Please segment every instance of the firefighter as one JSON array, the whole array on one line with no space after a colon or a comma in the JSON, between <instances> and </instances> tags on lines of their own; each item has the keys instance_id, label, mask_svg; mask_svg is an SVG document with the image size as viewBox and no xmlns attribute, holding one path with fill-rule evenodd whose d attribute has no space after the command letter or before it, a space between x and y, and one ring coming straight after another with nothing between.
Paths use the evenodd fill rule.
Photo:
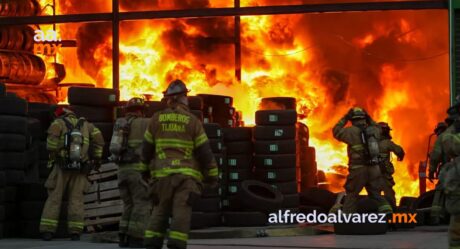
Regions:
<instances>
[{"instance_id":1,"label":"firefighter","mask_svg":"<svg viewBox=\"0 0 460 249\"><path fill-rule=\"evenodd\" d=\"M396 201L395 192L393 189L395 182L393 178L393 175L395 171L394 166L391 159L391 151L397 156L398 161L402 161L404 159L405 153L402 147L394 143L390 134L391 129L392 130L386 122L379 122L378 124L382 130L381 139L379 145L381 161L380 168L383 175L383 189L385 198L389 202L393 209L397 208L396 207Z\"/></svg>"},{"instance_id":2,"label":"firefighter","mask_svg":"<svg viewBox=\"0 0 460 249\"><path fill-rule=\"evenodd\" d=\"M141 160L142 144L143 137L148 125L149 119L144 118L145 101L141 98L132 98L127 103L125 107L127 113L125 117L116 120L110 145L111 159L119 165L118 176L118 184L124 210L119 225L119 247L138 247L143 245L143 236L151 210L151 203L148 196L148 183L143 179L148 179L149 173L147 165L143 164Z\"/></svg>"},{"instance_id":3,"label":"firefighter","mask_svg":"<svg viewBox=\"0 0 460 249\"><path fill-rule=\"evenodd\" d=\"M216 188L218 171L214 157L212 153L208 139L201 122L189 111L187 97L188 90L183 82L179 80L172 81L163 95L167 98L167 108L157 113L152 117L144 137L143 160L150 165L152 180L150 193L154 204L153 212L144 236L146 247L150 249L158 249L162 248L164 237L168 237L167 248L182 249L187 247L188 234L190 227L192 203L200 196L202 188L202 181ZM169 234L165 233L169 225ZM168 221L171 216L171 222L170 227Z\"/></svg>"},{"instance_id":4,"label":"firefighter","mask_svg":"<svg viewBox=\"0 0 460 249\"><path fill-rule=\"evenodd\" d=\"M430 182L433 182L437 177L443 165L448 162L448 158L447 158L442 146L442 142L444 138L444 136L452 133L454 129L453 123L457 117L459 117L458 113L455 113L455 108L454 110L452 107L447 110L448 116L446 119L446 123L440 122L435 128L434 132L437 136L435 143L431 152L430 151L429 178ZM445 216L445 196L443 192L442 186L438 182L435 187L435 191L431 208L430 217L430 223L433 225L440 225L440 219Z\"/></svg>"},{"instance_id":5,"label":"firefighter","mask_svg":"<svg viewBox=\"0 0 460 249\"><path fill-rule=\"evenodd\" d=\"M362 108L356 107L350 109L346 115L340 119L333 129L333 136L338 140L347 144L347 149L349 161L349 173L345 184L346 196L344 200L343 212L348 213L356 212L357 208L356 206L360 192L365 187L370 198L376 200L379 206L379 212L392 213L392 208L388 203L380 194L382 190L382 175L380 171L378 158L380 152L378 148L378 142L380 139L380 129L367 113ZM345 126L351 120L351 127L345 127Z\"/></svg>"},{"instance_id":6,"label":"firefighter","mask_svg":"<svg viewBox=\"0 0 460 249\"><path fill-rule=\"evenodd\" d=\"M460 123L459 110L460 104L456 103L450 110L455 107L456 113L450 112L449 115L453 122L437 139L430 158L430 166L429 179L432 181L437 173L439 180L436 189L440 189L443 191L445 198L445 208L448 213L450 213L449 238L449 249L460 248L460 166Z\"/></svg>"},{"instance_id":7,"label":"firefighter","mask_svg":"<svg viewBox=\"0 0 460 249\"><path fill-rule=\"evenodd\" d=\"M40 223L40 230L43 240L48 241L52 239L57 227L59 220L59 215L64 194L68 193L68 231L71 236L71 240L79 240L84 226L84 206L83 193L91 186L86 176L92 169L100 166L104 143L100 130L83 118L79 118L72 112L70 108L58 108L56 112L57 117L48 129L47 148L50 157L49 166L53 168L44 186L48 189L48 196L43 211Z\"/></svg>"}]
</instances>

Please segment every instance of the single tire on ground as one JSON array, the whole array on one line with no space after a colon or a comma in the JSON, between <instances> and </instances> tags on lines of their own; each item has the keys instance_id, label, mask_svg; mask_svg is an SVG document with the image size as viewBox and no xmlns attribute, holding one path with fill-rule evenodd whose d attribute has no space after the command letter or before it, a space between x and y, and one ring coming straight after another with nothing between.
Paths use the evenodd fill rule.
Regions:
<instances>
[{"instance_id":1,"label":"single tire on ground","mask_svg":"<svg viewBox=\"0 0 460 249\"><path fill-rule=\"evenodd\" d=\"M268 220L267 221L267 217L264 213L258 212L223 212L223 223L225 226L236 227L242 227L261 226L265 226Z\"/></svg>"},{"instance_id":2,"label":"single tire on ground","mask_svg":"<svg viewBox=\"0 0 460 249\"><path fill-rule=\"evenodd\" d=\"M105 88L99 88L77 87L70 87L68 90L68 101L70 105L98 106L101 107L112 107L116 106L119 94L117 90Z\"/></svg>"},{"instance_id":3,"label":"single tire on ground","mask_svg":"<svg viewBox=\"0 0 460 249\"><path fill-rule=\"evenodd\" d=\"M297 121L297 112L294 110L260 110L256 112L256 124L259 125L295 125Z\"/></svg>"},{"instance_id":4,"label":"single tire on ground","mask_svg":"<svg viewBox=\"0 0 460 249\"><path fill-rule=\"evenodd\" d=\"M246 180L241 183L241 189L238 194L238 196L243 204L251 210L264 212L268 212L273 211L277 209L282 205L283 201L283 197L282 193L274 188L270 185L259 181L251 180Z\"/></svg>"},{"instance_id":5,"label":"single tire on ground","mask_svg":"<svg viewBox=\"0 0 460 249\"><path fill-rule=\"evenodd\" d=\"M294 140L280 140L278 141L255 141L254 146L254 150L256 154L295 154L296 152L296 141Z\"/></svg>"}]
</instances>

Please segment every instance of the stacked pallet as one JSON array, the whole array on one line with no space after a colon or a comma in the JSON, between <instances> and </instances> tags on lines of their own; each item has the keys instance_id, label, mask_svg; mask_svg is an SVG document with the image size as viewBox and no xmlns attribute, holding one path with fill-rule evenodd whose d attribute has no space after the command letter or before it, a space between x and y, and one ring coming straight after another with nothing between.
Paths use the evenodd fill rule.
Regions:
<instances>
[{"instance_id":1,"label":"stacked pallet","mask_svg":"<svg viewBox=\"0 0 460 249\"><path fill-rule=\"evenodd\" d=\"M85 195L84 199L85 219L85 223L86 229L90 232L105 230L116 230L123 210L123 205L118 187L118 177L117 179L118 167L116 164L111 163L107 164L103 164L99 170L100 171L92 171L88 176L88 178L92 184L90 189Z\"/></svg>"}]
</instances>

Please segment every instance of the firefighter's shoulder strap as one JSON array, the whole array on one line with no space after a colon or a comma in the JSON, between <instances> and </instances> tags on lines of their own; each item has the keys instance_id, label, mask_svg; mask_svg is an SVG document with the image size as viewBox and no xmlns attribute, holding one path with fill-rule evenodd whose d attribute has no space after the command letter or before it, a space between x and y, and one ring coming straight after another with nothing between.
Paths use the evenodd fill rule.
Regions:
<instances>
[{"instance_id":1,"label":"firefighter's shoulder strap","mask_svg":"<svg viewBox=\"0 0 460 249\"><path fill-rule=\"evenodd\" d=\"M131 129L131 125L134 120L138 118L136 117L138 116L128 117L127 120L126 125L122 128L123 130L123 142L122 147L124 152L127 148L128 149L129 136Z\"/></svg>"},{"instance_id":2,"label":"firefighter's shoulder strap","mask_svg":"<svg viewBox=\"0 0 460 249\"><path fill-rule=\"evenodd\" d=\"M78 129L79 130L81 129L83 125L86 120L83 118L79 118L76 125L75 126L65 117L60 118L63 120L67 128L68 132L70 132L74 129Z\"/></svg>"}]
</instances>

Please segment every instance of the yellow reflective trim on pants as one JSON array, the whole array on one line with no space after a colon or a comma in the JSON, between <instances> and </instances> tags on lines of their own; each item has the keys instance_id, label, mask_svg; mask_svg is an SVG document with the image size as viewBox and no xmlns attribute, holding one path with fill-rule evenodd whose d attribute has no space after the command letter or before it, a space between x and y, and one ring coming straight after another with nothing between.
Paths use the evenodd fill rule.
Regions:
<instances>
[{"instance_id":1,"label":"yellow reflective trim on pants","mask_svg":"<svg viewBox=\"0 0 460 249\"><path fill-rule=\"evenodd\" d=\"M181 241L185 241L185 243L188 239L188 235L187 234L175 231L170 231L169 234L169 238L172 239L180 240Z\"/></svg>"},{"instance_id":2,"label":"yellow reflective trim on pants","mask_svg":"<svg viewBox=\"0 0 460 249\"><path fill-rule=\"evenodd\" d=\"M193 142L187 140L175 139L156 139L155 142L156 145L162 147L166 147L166 146L170 147L179 148L193 148Z\"/></svg>"},{"instance_id":3,"label":"yellow reflective trim on pants","mask_svg":"<svg viewBox=\"0 0 460 249\"><path fill-rule=\"evenodd\" d=\"M196 148L200 146L209 140L208 139L207 134L203 133L194 140L194 147Z\"/></svg>"},{"instance_id":4,"label":"yellow reflective trim on pants","mask_svg":"<svg viewBox=\"0 0 460 249\"><path fill-rule=\"evenodd\" d=\"M83 229L84 225L84 223L82 222L75 222L69 221L68 223L69 227L76 228L78 228Z\"/></svg>"},{"instance_id":5,"label":"yellow reflective trim on pants","mask_svg":"<svg viewBox=\"0 0 460 249\"><path fill-rule=\"evenodd\" d=\"M357 150L361 149L364 149L364 146L361 144L357 144L359 145L354 145L350 147L353 149L359 149Z\"/></svg>"},{"instance_id":6,"label":"yellow reflective trim on pants","mask_svg":"<svg viewBox=\"0 0 460 249\"><path fill-rule=\"evenodd\" d=\"M214 169L210 169L208 172L208 175L211 176L217 176L218 174L218 168L212 168Z\"/></svg>"},{"instance_id":7,"label":"yellow reflective trim on pants","mask_svg":"<svg viewBox=\"0 0 460 249\"><path fill-rule=\"evenodd\" d=\"M58 221L56 220L42 218L40 222L41 225L44 225L56 227L58 223Z\"/></svg>"},{"instance_id":8,"label":"yellow reflective trim on pants","mask_svg":"<svg viewBox=\"0 0 460 249\"><path fill-rule=\"evenodd\" d=\"M153 144L154 144L154 142L152 134L151 135L150 131L147 130L144 134L144 138L148 143Z\"/></svg>"},{"instance_id":9,"label":"yellow reflective trim on pants","mask_svg":"<svg viewBox=\"0 0 460 249\"><path fill-rule=\"evenodd\" d=\"M140 163L133 163L131 164L121 164L119 167L119 169L120 171L127 170L146 171L148 170L148 168L146 164Z\"/></svg>"},{"instance_id":10,"label":"yellow reflective trim on pants","mask_svg":"<svg viewBox=\"0 0 460 249\"><path fill-rule=\"evenodd\" d=\"M149 238L160 237L160 238L164 237L164 234L162 233L149 230L146 230L144 234L144 238Z\"/></svg>"},{"instance_id":11,"label":"yellow reflective trim on pants","mask_svg":"<svg viewBox=\"0 0 460 249\"><path fill-rule=\"evenodd\" d=\"M159 178L168 176L172 174L181 174L191 176L195 178L200 181L202 181L203 177L203 175L198 171L194 169L190 168L164 168L160 169L151 171L151 176L154 178Z\"/></svg>"}]
</instances>

